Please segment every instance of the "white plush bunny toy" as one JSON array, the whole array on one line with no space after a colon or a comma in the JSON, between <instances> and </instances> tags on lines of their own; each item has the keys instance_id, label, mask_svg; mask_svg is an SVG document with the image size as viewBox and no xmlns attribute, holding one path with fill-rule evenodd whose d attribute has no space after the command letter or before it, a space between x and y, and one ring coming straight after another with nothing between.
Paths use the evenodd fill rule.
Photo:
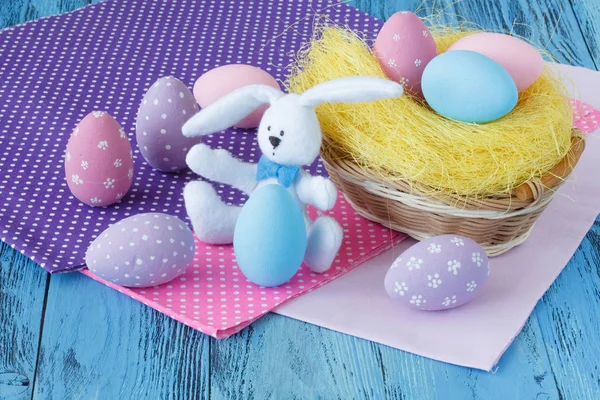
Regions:
<instances>
[{"instance_id":1,"label":"white plush bunny toy","mask_svg":"<svg viewBox=\"0 0 600 400\"><path fill-rule=\"evenodd\" d=\"M342 243L343 231L333 218L321 215L313 222L306 212L306 205L311 205L322 211L330 210L334 206L337 196L336 188L329 179L319 176L313 176L301 169L301 166L311 164L319 154L322 140L320 125L313 107L325 102L361 102L402 96L403 89L400 84L386 79L362 76L356 76L337 79L318 84L301 95L284 93L267 85L250 85L234 90L200 111L182 127L183 134L188 137L211 134L227 128L238 122L265 103L271 105L264 113L258 128L258 144L263 154L258 164L241 162L222 149L214 150L203 144L196 145L189 151L186 161L191 170L204 178L232 186L251 196L253 191L263 185L277 183L287 188L304 214L307 234L307 247L304 261L311 270L320 273L329 269ZM186 185L184 192L185 205L196 234L201 241L214 244L232 244L235 225L242 207L225 205L209 182L195 181Z\"/></svg>"}]
</instances>

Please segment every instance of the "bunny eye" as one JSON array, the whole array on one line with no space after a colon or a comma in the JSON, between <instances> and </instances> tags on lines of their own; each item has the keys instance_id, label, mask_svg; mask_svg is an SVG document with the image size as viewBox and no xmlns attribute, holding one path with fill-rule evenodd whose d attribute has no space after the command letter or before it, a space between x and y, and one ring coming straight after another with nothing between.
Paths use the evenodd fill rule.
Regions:
<instances>
[{"instance_id":1,"label":"bunny eye","mask_svg":"<svg viewBox=\"0 0 600 400\"><path fill-rule=\"evenodd\" d=\"M280 132L280 136L284 136L284 132L282 129Z\"/></svg>"},{"instance_id":2,"label":"bunny eye","mask_svg":"<svg viewBox=\"0 0 600 400\"><path fill-rule=\"evenodd\" d=\"M271 126L268 126L267 129L269 132L271 130Z\"/></svg>"}]
</instances>

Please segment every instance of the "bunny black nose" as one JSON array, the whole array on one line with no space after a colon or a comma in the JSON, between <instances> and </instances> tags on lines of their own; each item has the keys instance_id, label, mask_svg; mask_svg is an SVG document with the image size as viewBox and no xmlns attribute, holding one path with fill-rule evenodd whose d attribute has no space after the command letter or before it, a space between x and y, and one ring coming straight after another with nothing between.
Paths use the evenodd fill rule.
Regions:
<instances>
[{"instance_id":1,"label":"bunny black nose","mask_svg":"<svg viewBox=\"0 0 600 400\"><path fill-rule=\"evenodd\" d=\"M269 141L275 150L278 147L282 140L278 137L274 136L269 136Z\"/></svg>"}]
</instances>

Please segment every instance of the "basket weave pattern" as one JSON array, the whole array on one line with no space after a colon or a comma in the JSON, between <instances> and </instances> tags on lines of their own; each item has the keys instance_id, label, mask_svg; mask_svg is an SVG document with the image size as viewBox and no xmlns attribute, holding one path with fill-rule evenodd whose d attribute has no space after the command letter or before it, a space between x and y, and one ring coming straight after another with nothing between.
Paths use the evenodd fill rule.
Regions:
<instances>
[{"instance_id":1,"label":"basket weave pattern","mask_svg":"<svg viewBox=\"0 0 600 400\"><path fill-rule=\"evenodd\" d=\"M548 205L564 179L559 180L553 187L546 187L543 183L543 178L525 183L533 194L532 199L522 200L513 195L501 195L475 199L469 199L456 195L436 195L434 199L424 193L435 193L433 189L412 184L381 171L373 171L366 167L357 165L353 158L342 152L333 144L325 140L322 151L322 158L332 180L359 214L392 229L403 232L416 239L421 240L441 234L454 234L466 236L478 242L486 251L489 256L497 256L522 243L526 240L537 219ZM574 149L574 144L567 156L571 164L569 171L577 162L583 148ZM573 138L582 138L581 132L573 130ZM584 141L578 140L578 144L584 145Z\"/></svg>"}]
</instances>

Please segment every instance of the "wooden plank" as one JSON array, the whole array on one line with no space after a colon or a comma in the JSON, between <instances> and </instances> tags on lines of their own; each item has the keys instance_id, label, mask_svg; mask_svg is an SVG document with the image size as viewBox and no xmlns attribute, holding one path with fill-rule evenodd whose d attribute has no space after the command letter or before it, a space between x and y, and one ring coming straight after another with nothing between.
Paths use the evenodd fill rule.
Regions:
<instances>
[{"instance_id":1,"label":"wooden plank","mask_svg":"<svg viewBox=\"0 0 600 400\"><path fill-rule=\"evenodd\" d=\"M0 1L0 28L3 28L15 25L26 21L24 14L26 11L26 5L24 1Z\"/></svg>"},{"instance_id":2,"label":"wooden plank","mask_svg":"<svg viewBox=\"0 0 600 400\"><path fill-rule=\"evenodd\" d=\"M176 397L191 399L208 399L209 345L209 337L178 322L138 302L80 274L52 275L48 296L34 395L39 398L70 399L88 399L92 398L109 399L158 399Z\"/></svg>"},{"instance_id":3,"label":"wooden plank","mask_svg":"<svg viewBox=\"0 0 600 400\"><path fill-rule=\"evenodd\" d=\"M588 51L590 52L595 64L597 71L600 66L600 2L597 0L571 0L570 2L574 10L575 16L582 34L585 39Z\"/></svg>"},{"instance_id":4,"label":"wooden plank","mask_svg":"<svg viewBox=\"0 0 600 400\"><path fill-rule=\"evenodd\" d=\"M569 399L600 399L600 330L597 325L600 320L600 220L598 220L581 245L576 254L536 308L536 315L543 333L547 351L562 398Z\"/></svg>"},{"instance_id":5,"label":"wooden plank","mask_svg":"<svg viewBox=\"0 0 600 400\"><path fill-rule=\"evenodd\" d=\"M9 1L0 1L0 29L10 26L20 24L25 22L43 17L54 15L71 11L93 3L98 3L102 0L46 0L11 0Z\"/></svg>"},{"instance_id":6,"label":"wooden plank","mask_svg":"<svg viewBox=\"0 0 600 400\"><path fill-rule=\"evenodd\" d=\"M309 398L340 399L429 399L444 398L469 399L558 398L558 393L535 319L531 320L502 360L494 373L483 372L431 360L385 346L280 316L268 315L232 338L221 341L213 340L211 348L211 399L279 398L284 399Z\"/></svg>"},{"instance_id":7,"label":"wooden plank","mask_svg":"<svg viewBox=\"0 0 600 400\"><path fill-rule=\"evenodd\" d=\"M12 400L31 399L39 345L45 296L49 275L41 268L31 261L2 242L0 242L0 399L8 398Z\"/></svg>"},{"instance_id":8,"label":"wooden plank","mask_svg":"<svg viewBox=\"0 0 600 400\"><path fill-rule=\"evenodd\" d=\"M400 11L414 11L422 1L420 0L389 0L383 1L361 0L351 0L349 4L381 20L386 21L393 13Z\"/></svg>"},{"instance_id":9,"label":"wooden plank","mask_svg":"<svg viewBox=\"0 0 600 400\"><path fill-rule=\"evenodd\" d=\"M381 0L377 1L367 0L352 0L349 4L366 12L381 20L385 21L393 14L399 11L409 11L414 12L421 17L430 17L433 15L440 15L439 21L446 23L454 23L457 21L454 15L454 5L455 1L451 0Z\"/></svg>"}]
</instances>

